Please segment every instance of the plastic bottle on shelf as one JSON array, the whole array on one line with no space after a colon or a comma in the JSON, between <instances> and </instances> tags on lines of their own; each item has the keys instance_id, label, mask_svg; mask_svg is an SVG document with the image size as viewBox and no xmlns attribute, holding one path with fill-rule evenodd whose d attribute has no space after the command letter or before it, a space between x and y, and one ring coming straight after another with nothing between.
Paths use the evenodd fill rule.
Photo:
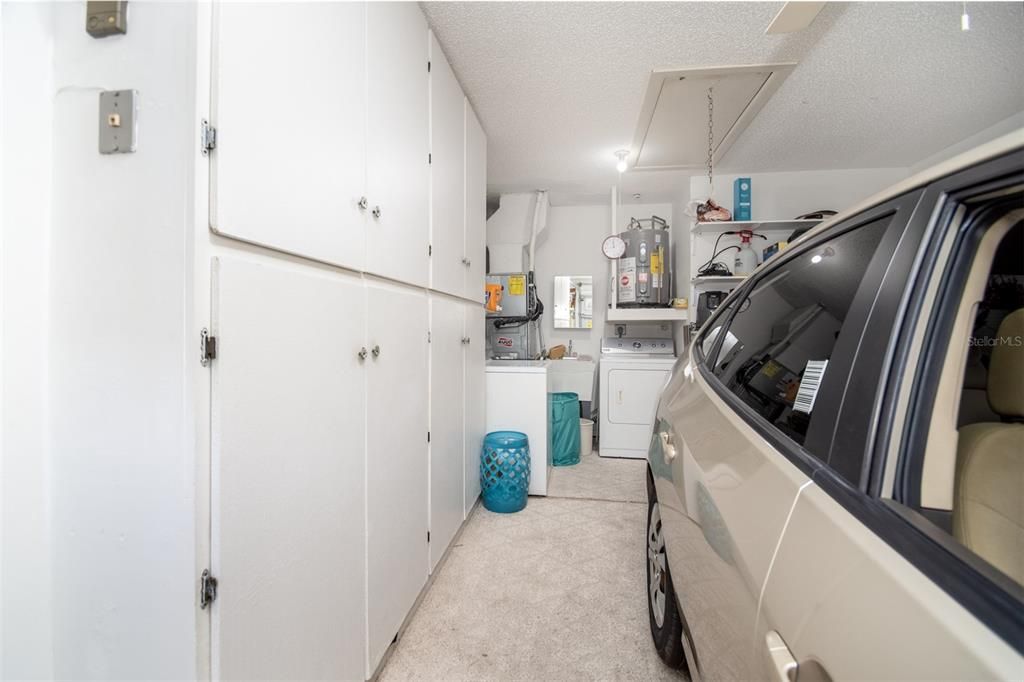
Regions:
<instances>
[{"instance_id":1,"label":"plastic bottle on shelf","mask_svg":"<svg viewBox=\"0 0 1024 682\"><path fill-rule=\"evenodd\" d=\"M756 253L752 247L751 240L754 235L752 231L748 230L743 230L738 233L741 239L740 247L734 258L734 264L733 271L735 275L744 276L751 274L758 264Z\"/></svg>"}]
</instances>

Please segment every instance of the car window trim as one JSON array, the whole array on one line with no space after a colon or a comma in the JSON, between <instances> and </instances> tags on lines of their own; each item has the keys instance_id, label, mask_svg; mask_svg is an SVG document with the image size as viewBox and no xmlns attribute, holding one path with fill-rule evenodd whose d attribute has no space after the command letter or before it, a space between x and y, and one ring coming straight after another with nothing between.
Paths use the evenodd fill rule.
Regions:
<instances>
[{"instance_id":1,"label":"car window trim","mask_svg":"<svg viewBox=\"0 0 1024 682\"><path fill-rule=\"evenodd\" d=\"M895 306L895 321L886 337L889 346L873 405L874 436L871 447L867 495L852 495L852 490L831 479L828 472L818 474L814 480L850 512L976 618L1019 653L1024 654L1024 599L1018 587L957 543L950 536L905 505L907 485L914 486L913 471L907 471L908 453L923 452L923 444L914 445L908 438L913 415L921 406L916 406L912 389L901 434L892 433L902 383L909 370L914 370L913 381L917 383L918 367L910 367L909 347L924 305L926 283L943 264L938 262L943 240L935 237L957 220L962 231L971 216L957 217L958 208L970 199L1024 183L1020 149L934 181L925 188L915 215L908 226L907 236L920 235L912 260L905 282L893 277L882 285L898 292L882 299ZM894 437L899 439L897 478L892 500L887 499L882 488L887 453ZM858 356L854 371L858 372L880 352L875 348L864 348ZM934 305L942 315L946 313L941 291ZM887 311L876 306L875 319ZM920 485L920 467L916 484Z\"/></svg>"},{"instance_id":2,"label":"car window trim","mask_svg":"<svg viewBox=\"0 0 1024 682\"><path fill-rule=\"evenodd\" d=\"M944 266L934 307L938 311L927 323L921 353L916 366L911 368L909 361L905 362L905 369L912 369L914 377L903 430L893 498L913 508L921 507L920 491L923 469L923 453L927 447L928 427L919 419L914 419L914 415L932 415L940 375L949 349L951 328L958 306L949 305L954 299L958 305L979 244L984 232L993 222L1006 213L1007 205L1012 199L970 209L959 228L950 258ZM955 204L965 205L969 200L950 198ZM1024 184L1024 174L1014 178L1016 184Z\"/></svg>"}]
</instances>

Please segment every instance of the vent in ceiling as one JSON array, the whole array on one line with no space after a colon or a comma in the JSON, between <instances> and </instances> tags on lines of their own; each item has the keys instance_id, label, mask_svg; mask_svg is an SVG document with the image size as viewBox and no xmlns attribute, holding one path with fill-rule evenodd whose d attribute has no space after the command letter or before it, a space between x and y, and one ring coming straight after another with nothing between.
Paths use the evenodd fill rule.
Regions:
<instances>
[{"instance_id":1,"label":"vent in ceiling","mask_svg":"<svg viewBox=\"0 0 1024 682\"><path fill-rule=\"evenodd\" d=\"M630 166L636 170L699 169L706 165L708 138L708 87L713 88L714 112L714 146L713 159L717 163L741 134L794 67L794 63L659 71L652 73L644 100L633 142Z\"/></svg>"}]
</instances>

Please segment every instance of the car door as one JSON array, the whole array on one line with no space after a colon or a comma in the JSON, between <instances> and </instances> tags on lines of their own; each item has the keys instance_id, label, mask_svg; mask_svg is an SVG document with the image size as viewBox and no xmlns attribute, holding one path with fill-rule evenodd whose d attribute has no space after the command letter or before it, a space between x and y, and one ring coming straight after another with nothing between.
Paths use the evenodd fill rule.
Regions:
<instances>
[{"instance_id":1,"label":"car door","mask_svg":"<svg viewBox=\"0 0 1024 682\"><path fill-rule=\"evenodd\" d=\"M1020 479L1024 425L1001 422L982 426L1016 439L1016 459L1003 440L997 466L981 483L1003 493L1004 506L984 500L985 540L1006 543L987 552L957 534L965 432L957 430L957 411L969 347L975 342L977 316L989 294L977 268L988 268L997 239L1024 220L1024 175L1019 152L946 177L928 188L873 304L840 409L827 463L817 471L795 504L764 589L755 642L762 655L757 676L792 679L1015 679L1024 673L1024 592L1017 576L997 559L1021 555ZM1024 266L1018 242L1008 249L1016 266L1017 304L1024 299ZM1017 368L1024 349L1019 335L994 340L1014 347ZM1024 377L997 378L1014 382L1018 397Z\"/></svg>"},{"instance_id":2,"label":"car door","mask_svg":"<svg viewBox=\"0 0 1024 682\"><path fill-rule=\"evenodd\" d=\"M828 229L797 246L762 271L708 323L666 391L659 411L659 440L673 447L660 449L676 456L651 457L673 582L693 645L699 677L753 680L761 676L760 652L751 646L762 589L795 502L827 455L837 411L871 296L885 272L916 201L916 194L883 204Z\"/></svg>"}]
</instances>

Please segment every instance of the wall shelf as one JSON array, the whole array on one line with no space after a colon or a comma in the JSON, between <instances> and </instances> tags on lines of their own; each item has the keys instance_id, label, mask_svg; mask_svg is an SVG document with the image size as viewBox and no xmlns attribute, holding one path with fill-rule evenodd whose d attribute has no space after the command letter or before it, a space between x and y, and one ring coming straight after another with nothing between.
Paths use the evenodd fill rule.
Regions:
<instances>
[{"instance_id":1,"label":"wall shelf","mask_svg":"<svg viewBox=\"0 0 1024 682\"><path fill-rule=\"evenodd\" d=\"M734 276L710 276L693 278L691 281L694 286L709 285L734 284L737 285L746 279L746 275L738 275Z\"/></svg>"},{"instance_id":2,"label":"wall shelf","mask_svg":"<svg viewBox=\"0 0 1024 682\"><path fill-rule=\"evenodd\" d=\"M792 231L800 228L811 227L822 222L822 220L783 220L749 221L701 222L694 222L690 230L694 235L705 234L717 234L728 231L750 230L754 232L768 230Z\"/></svg>"},{"instance_id":3,"label":"wall shelf","mask_svg":"<svg viewBox=\"0 0 1024 682\"><path fill-rule=\"evenodd\" d=\"M688 310L673 308L607 308L606 322L648 322L671 321L688 321Z\"/></svg>"}]
</instances>

